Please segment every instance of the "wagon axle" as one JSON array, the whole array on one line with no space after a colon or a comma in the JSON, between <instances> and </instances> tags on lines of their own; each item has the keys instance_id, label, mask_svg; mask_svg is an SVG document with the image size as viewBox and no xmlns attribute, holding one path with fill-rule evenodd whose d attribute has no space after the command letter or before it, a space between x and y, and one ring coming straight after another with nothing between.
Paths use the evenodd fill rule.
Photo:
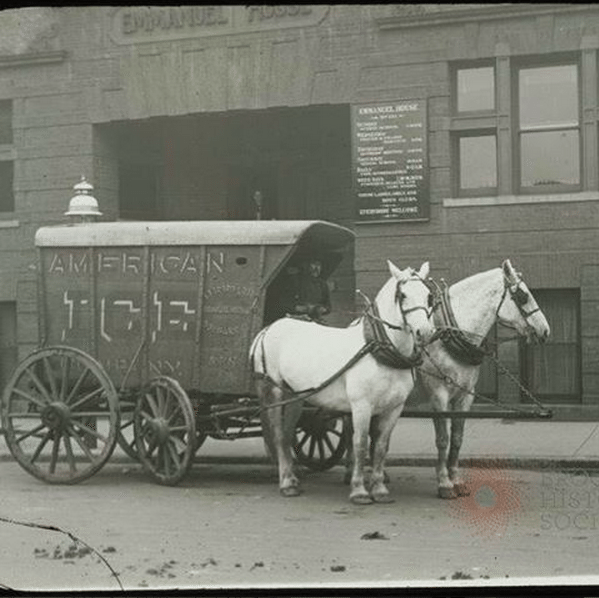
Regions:
<instances>
[{"instance_id":1,"label":"wagon axle","mask_svg":"<svg viewBox=\"0 0 599 598\"><path fill-rule=\"evenodd\" d=\"M42 423L50 429L62 432L67 428L71 418L71 413L69 408L64 402L54 402L44 408L41 415Z\"/></svg>"},{"instance_id":2,"label":"wagon axle","mask_svg":"<svg viewBox=\"0 0 599 598\"><path fill-rule=\"evenodd\" d=\"M167 442L169 435L169 428L168 423L164 418L160 417L151 419L146 422L146 437L152 444L156 444L162 446Z\"/></svg>"}]
</instances>

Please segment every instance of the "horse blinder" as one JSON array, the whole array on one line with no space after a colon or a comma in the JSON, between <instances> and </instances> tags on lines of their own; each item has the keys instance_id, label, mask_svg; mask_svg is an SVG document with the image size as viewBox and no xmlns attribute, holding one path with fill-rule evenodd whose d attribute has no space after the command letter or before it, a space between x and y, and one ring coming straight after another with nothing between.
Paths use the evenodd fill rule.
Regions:
<instances>
[{"instance_id":1,"label":"horse blinder","mask_svg":"<svg viewBox=\"0 0 599 598\"><path fill-rule=\"evenodd\" d=\"M528 292L525 291L520 287L521 281L517 281L515 285L511 286L506 286L509 290L511 297L518 310L524 318L526 320L536 312L540 311L540 307L537 306L536 308L532 310L527 312L524 307L528 302L531 297Z\"/></svg>"}]
</instances>

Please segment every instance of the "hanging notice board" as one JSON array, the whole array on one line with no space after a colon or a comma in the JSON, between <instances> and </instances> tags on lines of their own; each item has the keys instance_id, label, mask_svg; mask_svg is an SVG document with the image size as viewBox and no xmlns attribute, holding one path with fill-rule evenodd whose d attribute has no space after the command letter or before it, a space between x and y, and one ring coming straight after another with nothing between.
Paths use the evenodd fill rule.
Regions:
<instances>
[{"instance_id":1,"label":"hanging notice board","mask_svg":"<svg viewBox=\"0 0 599 598\"><path fill-rule=\"evenodd\" d=\"M427 105L424 99L352 105L352 160L354 196L358 222L429 220L429 184L427 150Z\"/></svg>"}]
</instances>

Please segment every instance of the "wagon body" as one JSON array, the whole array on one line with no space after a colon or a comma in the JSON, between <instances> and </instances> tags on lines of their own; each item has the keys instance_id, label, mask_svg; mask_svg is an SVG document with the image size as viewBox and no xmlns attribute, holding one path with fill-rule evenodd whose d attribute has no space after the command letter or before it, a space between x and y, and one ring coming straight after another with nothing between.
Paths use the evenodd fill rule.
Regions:
<instances>
[{"instance_id":1,"label":"wagon body","mask_svg":"<svg viewBox=\"0 0 599 598\"><path fill-rule=\"evenodd\" d=\"M39 228L35 240L38 251L40 346L17 365L3 392L1 410L7 445L21 466L35 476L51 483L77 483L95 474L110 457L117 443L161 484L176 484L185 476L199 447L208 436L223 439L262 435L260 405L252 393L249 347L256 334L267 323L282 315L280 300L286 295L287 273L314 256L323 260L325 277L337 265L354 234L346 228L320 221L167 222L88 223ZM337 434L335 417L306 413L297 429L306 430L304 438L319 436L318 446L333 448L314 463L316 468L328 468L340 459L345 449L345 423ZM308 463L313 461L314 441L309 446ZM322 436L335 435L334 441L322 442Z\"/></svg>"},{"instance_id":2,"label":"wagon body","mask_svg":"<svg viewBox=\"0 0 599 598\"><path fill-rule=\"evenodd\" d=\"M99 360L118 389L138 387L153 376L163 374L176 378L183 388L209 394L244 395L251 392L248 352L251 340L263 325L267 290L279 271L296 256L311 252L329 256L337 254L351 241L353 234L343 227L319 221L215 221L171 222L96 223L40 228L36 235L39 258L40 339L43 345L66 345L80 349Z\"/></svg>"}]
</instances>

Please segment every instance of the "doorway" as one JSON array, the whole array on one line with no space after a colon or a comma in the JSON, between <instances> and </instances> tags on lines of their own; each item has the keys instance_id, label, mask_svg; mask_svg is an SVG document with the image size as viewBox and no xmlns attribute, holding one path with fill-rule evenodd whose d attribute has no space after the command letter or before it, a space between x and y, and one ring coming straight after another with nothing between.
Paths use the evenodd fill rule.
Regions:
<instances>
[{"instance_id":1,"label":"doorway","mask_svg":"<svg viewBox=\"0 0 599 598\"><path fill-rule=\"evenodd\" d=\"M278 164L274 163L247 165L237 163L229 165L228 170L227 203L227 209L228 217L233 220L268 220L280 218L278 207L278 187L277 180Z\"/></svg>"}]
</instances>

